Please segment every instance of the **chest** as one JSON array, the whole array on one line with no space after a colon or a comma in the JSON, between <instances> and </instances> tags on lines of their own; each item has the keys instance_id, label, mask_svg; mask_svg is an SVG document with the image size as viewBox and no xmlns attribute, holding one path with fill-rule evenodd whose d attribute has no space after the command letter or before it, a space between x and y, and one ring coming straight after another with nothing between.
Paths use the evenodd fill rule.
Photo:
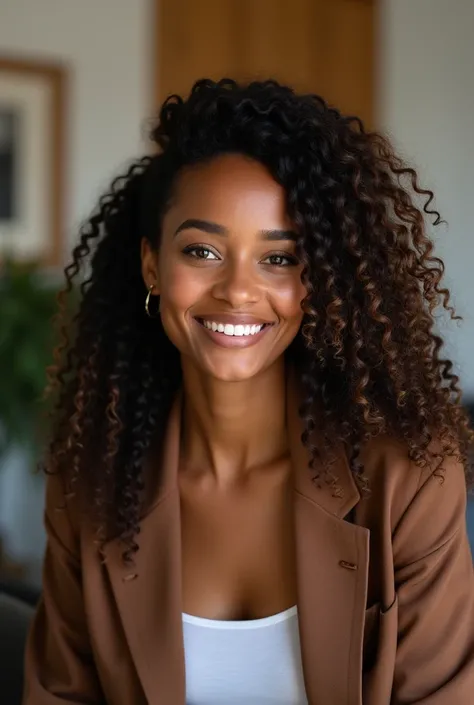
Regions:
<instances>
[{"instance_id":1,"label":"chest","mask_svg":"<svg viewBox=\"0 0 474 705\"><path fill-rule=\"evenodd\" d=\"M180 495L183 612L213 619L256 619L283 611L296 603L296 589L292 494L287 480L256 483L226 491L214 491L183 485Z\"/></svg>"},{"instance_id":2,"label":"chest","mask_svg":"<svg viewBox=\"0 0 474 705\"><path fill-rule=\"evenodd\" d=\"M119 703L144 702L143 692L149 702L185 703L185 642L187 635L183 631L183 612L207 618L224 620L255 619L277 613L297 604L302 665L308 703L330 702L335 705L388 704L397 640L397 606L382 614L377 604L366 613L369 564L369 530L361 526L341 520L295 490L292 494L293 517L284 498L275 488L274 501L268 504L252 492L251 496L264 509L258 510L244 495L241 502L192 493L171 491L144 519L140 536L141 548L136 557L136 579L126 579L131 569L123 566L121 542L113 541L107 547L105 564L96 565L96 557L91 555L84 597L90 615L89 629L97 653L107 655L101 666L112 691L106 701ZM117 663L123 663L131 654L129 683L136 683L135 697L127 697L122 680L117 678ZM291 590L281 591L280 576L296 561L296 596ZM281 604L268 605L268 594L277 596ZM281 536L273 545L259 536ZM380 564L382 550L373 555L373 565ZM389 544L383 544L383 552L390 552ZM261 566L279 567L271 572ZM378 595L389 587L381 584ZM227 567L226 571L219 570L219 562ZM109 596L98 604L99 595ZM295 539L289 540L293 525ZM269 499L272 493L264 492L264 498ZM282 548L287 540L288 552Z\"/></svg>"}]
</instances>

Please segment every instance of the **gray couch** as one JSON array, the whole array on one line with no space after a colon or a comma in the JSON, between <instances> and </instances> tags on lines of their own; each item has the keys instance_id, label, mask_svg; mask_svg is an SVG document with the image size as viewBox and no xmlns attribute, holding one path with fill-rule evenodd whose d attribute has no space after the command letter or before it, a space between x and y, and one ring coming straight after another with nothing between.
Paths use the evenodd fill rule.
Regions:
<instances>
[{"instance_id":1,"label":"gray couch","mask_svg":"<svg viewBox=\"0 0 474 705\"><path fill-rule=\"evenodd\" d=\"M25 643L30 623L35 609L26 602L0 591L0 701L2 705L21 705L23 686L23 667Z\"/></svg>"}]
</instances>

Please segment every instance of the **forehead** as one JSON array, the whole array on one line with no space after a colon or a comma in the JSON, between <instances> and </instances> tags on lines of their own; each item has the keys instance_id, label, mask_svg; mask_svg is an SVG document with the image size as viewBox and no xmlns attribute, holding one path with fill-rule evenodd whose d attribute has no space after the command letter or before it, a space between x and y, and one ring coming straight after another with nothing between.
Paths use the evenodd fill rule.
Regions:
<instances>
[{"instance_id":1,"label":"forehead","mask_svg":"<svg viewBox=\"0 0 474 705\"><path fill-rule=\"evenodd\" d=\"M236 154L228 154L219 156L210 161L185 168L177 179L169 212L170 218L174 221L180 218L201 218L215 221L227 227L254 223L255 229L290 226L286 211L286 196L284 188L277 183L264 165L247 157Z\"/></svg>"}]
</instances>

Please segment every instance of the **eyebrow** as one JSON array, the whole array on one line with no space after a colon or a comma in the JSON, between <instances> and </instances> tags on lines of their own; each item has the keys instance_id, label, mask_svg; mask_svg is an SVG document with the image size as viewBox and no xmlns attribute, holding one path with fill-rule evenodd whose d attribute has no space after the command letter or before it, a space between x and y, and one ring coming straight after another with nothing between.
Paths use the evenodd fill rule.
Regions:
<instances>
[{"instance_id":1,"label":"eyebrow","mask_svg":"<svg viewBox=\"0 0 474 705\"><path fill-rule=\"evenodd\" d=\"M219 224L210 221L198 219L187 219L179 226L175 232L175 236L180 232L187 229L197 229L210 234L225 236L228 236L229 232L227 228ZM297 233L291 230L281 229L266 229L259 231L259 233L263 240L279 241L297 241L298 237Z\"/></svg>"}]
</instances>

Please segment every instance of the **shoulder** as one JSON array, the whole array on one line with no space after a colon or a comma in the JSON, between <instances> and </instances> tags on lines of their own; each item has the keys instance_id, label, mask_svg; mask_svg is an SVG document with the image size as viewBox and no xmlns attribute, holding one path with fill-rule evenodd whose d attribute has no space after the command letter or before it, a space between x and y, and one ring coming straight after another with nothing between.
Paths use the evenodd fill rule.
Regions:
<instances>
[{"instance_id":1,"label":"shoulder","mask_svg":"<svg viewBox=\"0 0 474 705\"><path fill-rule=\"evenodd\" d=\"M411 527L422 533L428 533L436 530L435 526L443 526L444 538L460 529L465 521L467 493L464 466L456 456L443 455L440 442L434 440L429 447L432 457L421 466L410 458L408 446L403 441L387 436L381 436L369 441L360 453L369 487L369 494L361 500L359 511L363 523L377 525L382 521L386 529L390 528L392 536L404 523L408 516Z\"/></svg>"}]
</instances>

